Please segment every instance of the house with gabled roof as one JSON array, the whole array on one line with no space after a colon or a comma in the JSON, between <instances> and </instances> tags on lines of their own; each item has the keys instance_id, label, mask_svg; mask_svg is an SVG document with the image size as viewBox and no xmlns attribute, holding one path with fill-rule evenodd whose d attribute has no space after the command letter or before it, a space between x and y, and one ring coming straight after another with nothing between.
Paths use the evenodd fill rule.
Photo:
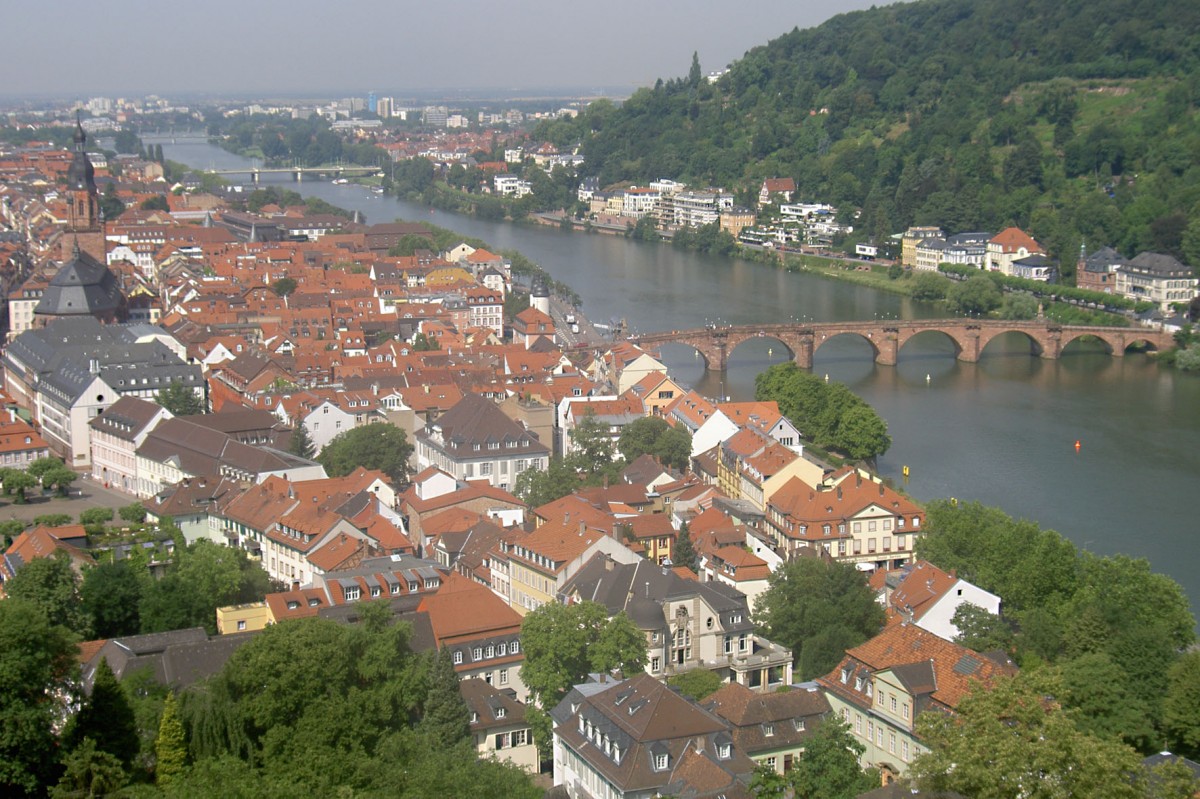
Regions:
<instances>
[{"instance_id":1,"label":"house with gabled roof","mask_svg":"<svg viewBox=\"0 0 1200 799\"><path fill-rule=\"evenodd\" d=\"M551 712L553 727L554 785L563 787L571 798L602 796L614 799L634 799L662 795L701 797L749 797L748 784L756 764L735 746L730 723L680 695L648 674L640 674L619 681L600 674L599 681L575 686Z\"/></svg>"},{"instance_id":2,"label":"house with gabled roof","mask_svg":"<svg viewBox=\"0 0 1200 799\"><path fill-rule=\"evenodd\" d=\"M501 690L511 689L519 701L527 701L528 691L518 674L524 658L520 643L521 616L486 587L464 576L451 572L437 592L423 597L417 610L428 614L439 649L449 649L454 666L461 679L479 679Z\"/></svg>"},{"instance_id":3,"label":"house with gabled roof","mask_svg":"<svg viewBox=\"0 0 1200 799\"><path fill-rule=\"evenodd\" d=\"M540 763L538 753L526 715L526 706L514 697L511 690L503 690L478 678L460 679L459 690L468 708L471 734L479 757L506 761L530 773L537 773Z\"/></svg>"},{"instance_id":4,"label":"house with gabled roof","mask_svg":"<svg viewBox=\"0 0 1200 799\"><path fill-rule=\"evenodd\" d=\"M1001 608L1001 598L926 561L920 560L893 571L872 573L871 584L878 593L879 599L887 611L890 623L908 622L949 640L954 640L961 633L952 620L959 607L967 603L998 616Z\"/></svg>"},{"instance_id":5,"label":"house with gabled roof","mask_svg":"<svg viewBox=\"0 0 1200 799\"><path fill-rule=\"evenodd\" d=\"M467 394L449 410L415 435L417 469L435 466L454 476L458 480L486 479L490 484L506 490L514 485L518 475L531 467L542 471L548 466L550 449L524 427L504 414L495 402L475 394Z\"/></svg>"},{"instance_id":6,"label":"house with gabled roof","mask_svg":"<svg viewBox=\"0 0 1200 799\"><path fill-rule=\"evenodd\" d=\"M1014 275L1013 262L1035 255L1045 255L1045 251L1039 243L1021 229L1014 227L1009 227L992 237L986 245L984 268L991 271L998 271L1006 275Z\"/></svg>"},{"instance_id":7,"label":"house with gabled roof","mask_svg":"<svg viewBox=\"0 0 1200 799\"><path fill-rule=\"evenodd\" d=\"M792 656L790 650L755 634L745 595L722 583L685 579L668 568L643 559L626 564L602 554L593 554L562 587L561 594L567 601L593 601L604 605L611 616L624 612L645 635L648 648L647 673L661 679L699 668L715 672L725 682L737 682L757 691L773 690L792 681Z\"/></svg>"},{"instance_id":8,"label":"house with gabled roof","mask_svg":"<svg viewBox=\"0 0 1200 799\"><path fill-rule=\"evenodd\" d=\"M916 719L924 712L953 713L967 692L1017 672L1011 661L995 661L906 622L886 627L879 635L849 650L836 668L816 681L825 692L833 712L840 714L863 749L859 764L864 768L879 768L886 782L905 775L913 760L927 749L916 732Z\"/></svg>"},{"instance_id":9,"label":"house with gabled roof","mask_svg":"<svg viewBox=\"0 0 1200 799\"><path fill-rule=\"evenodd\" d=\"M701 705L732 724L732 734L735 746L760 765L780 774L788 773L803 753L809 739L817 730L830 710L830 705L823 693L813 683L769 693L754 692L739 683L727 683L703 701Z\"/></svg>"},{"instance_id":10,"label":"house with gabled roof","mask_svg":"<svg viewBox=\"0 0 1200 799\"><path fill-rule=\"evenodd\" d=\"M92 467L91 476L103 485L134 494L137 488L136 451L153 428L161 421L172 417L171 412L154 402L134 397L123 397L90 421L91 435L90 443Z\"/></svg>"},{"instance_id":11,"label":"house with gabled roof","mask_svg":"<svg viewBox=\"0 0 1200 799\"><path fill-rule=\"evenodd\" d=\"M832 559L853 564L862 571L897 568L912 560L916 537L922 533L925 513L918 505L886 486L879 479L852 467L845 467L814 487L793 477L779 489L768 503L765 515L765 531L781 554L790 558L806 547L819 549Z\"/></svg>"}]
</instances>

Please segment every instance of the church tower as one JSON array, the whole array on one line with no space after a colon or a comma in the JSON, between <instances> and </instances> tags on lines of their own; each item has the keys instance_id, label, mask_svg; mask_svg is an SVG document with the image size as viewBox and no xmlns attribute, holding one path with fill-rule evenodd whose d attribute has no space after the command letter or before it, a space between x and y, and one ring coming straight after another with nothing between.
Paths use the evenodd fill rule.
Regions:
<instances>
[{"instance_id":1,"label":"church tower","mask_svg":"<svg viewBox=\"0 0 1200 799\"><path fill-rule=\"evenodd\" d=\"M86 134L77 115L77 124L73 139L74 145L73 159L67 173L67 184L64 195L68 206L67 227L60 239L59 260L66 261L72 257L76 247L102 264L106 263L105 233L94 175L94 168L86 154Z\"/></svg>"}]
</instances>

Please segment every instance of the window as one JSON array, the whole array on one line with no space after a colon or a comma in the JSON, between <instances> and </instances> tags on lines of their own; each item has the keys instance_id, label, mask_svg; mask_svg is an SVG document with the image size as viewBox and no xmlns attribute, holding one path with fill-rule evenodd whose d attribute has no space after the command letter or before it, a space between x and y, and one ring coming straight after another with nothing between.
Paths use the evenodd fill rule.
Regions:
<instances>
[{"instance_id":1,"label":"window","mask_svg":"<svg viewBox=\"0 0 1200 799\"><path fill-rule=\"evenodd\" d=\"M508 682L508 669L499 669L499 685L506 685Z\"/></svg>"},{"instance_id":2,"label":"window","mask_svg":"<svg viewBox=\"0 0 1200 799\"><path fill-rule=\"evenodd\" d=\"M452 660L454 664L458 665L463 663L463 655L462 651L457 650L453 652Z\"/></svg>"},{"instance_id":3,"label":"window","mask_svg":"<svg viewBox=\"0 0 1200 799\"><path fill-rule=\"evenodd\" d=\"M862 718L861 714L855 714L855 720L854 729L855 733L861 736L862 732Z\"/></svg>"},{"instance_id":4,"label":"window","mask_svg":"<svg viewBox=\"0 0 1200 799\"><path fill-rule=\"evenodd\" d=\"M772 770L772 771L776 770L777 758L774 756L768 756L764 762L768 769Z\"/></svg>"},{"instance_id":5,"label":"window","mask_svg":"<svg viewBox=\"0 0 1200 799\"><path fill-rule=\"evenodd\" d=\"M482 659L483 655L483 651L481 647L474 647L472 654L472 658L474 661L478 661Z\"/></svg>"},{"instance_id":6,"label":"window","mask_svg":"<svg viewBox=\"0 0 1200 799\"><path fill-rule=\"evenodd\" d=\"M485 652L485 658L492 659L495 655L495 649L493 645L487 645Z\"/></svg>"},{"instance_id":7,"label":"window","mask_svg":"<svg viewBox=\"0 0 1200 799\"><path fill-rule=\"evenodd\" d=\"M378 598L381 594L381 588L377 586L373 586L371 589L371 594L372 598Z\"/></svg>"},{"instance_id":8,"label":"window","mask_svg":"<svg viewBox=\"0 0 1200 799\"><path fill-rule=\"evenodd\" d=\"M520 746L528 743L528 730L520 730L512 732L511 736L512 746Z\"/></svg>"},{"instance_id":9,"label":"window","mask_svg":"<svg viewBox=\"0 0 1200 799\"><path fill-rule=\"evenodd\" d=\"M511 652L514 656L519 653L519 641L513 641L511 644Z\"/></svg>"},{"instance_id":10,"label":"window","mask_svg":"<svg viewBox=\"0 0 1200 799\"><path fill-rule=\"evenodd\" d=\"M661 662L660 657L656 656L651 658L651 672L658 672L661 667Z\"/></svg>"},{"instance_id":11,"label":"window","mask_svg":"<svg viewBox=\"0 0 1200 799\"><path fill-rule=\"evenodd\" d=\"M876 521L872 520L868 522L868 532L876 532L877 528L877 524Z\"/></svg>"},{"instance_id":12,"label":"window","mask_svg":"<svg viewBox=\"0 0 1200 799\"><path fill-rule=\"evenodd\" d=\"M772 737L774 734L774 727L773 723L764 723L763 728L763 733L765 737Z\"/></svg>"},{"instance_id":13,"label":"window","mask_svg":"<svg viewBox=\"0 0 1200 799\"><path fill-rule=\"evenodd\" d=\"M238 620L237 623L237 630L242 631L246 629L246 620Z\"/></svg>"},{"instance_id":14,"label":"window","mask_svg":"<svg viewBox=\"0 0 1200 799\"><path fill-rule=\"evenodd\" d=\"M902 703L902 717L907 720L909 717L909 707L908 703Z\"/></svg>"},{"instance_id":15,"label":"window","mask_svg":"<svg viewBox=\"0 0 1200 799\"><path fill-rule=\"evenodd\" d=\"M492 475L493 465L491 462L480 463L480 476L488 476Z\"/></svg>"},{"instance_id":16,"label":"window","mask_svg":"<svg viewBox=\"0 0 1200 799\"><path fill-rule=\"evenodd\" d=\"M902 740L902 758L905 762L909 760L909 744L908 740Z\"/></svg>"},{"instance_id":17,"label":"window","mask_svg":"<svg viewBox=\"0 0 1200 799\"><path fill-rule=\"evenodd\" d=\"M719 759L729 759L731 755L731 745L728 743L722 743L717 745L717 754Z\"/></svg>"},{"instance_id":18,"label":"window","mask_svg":"<svg viewBox=\"0 0 1200 799\"><path fill-rule=\"evenodd\" d=\"M895 695L890 695L890 704L891 710L894 714L897 710L897 700Z\"/></svg>"},{"instance_id":19,"label":"window","mask_svg":"<svg viewBox=\"0 0 1200 799\"><path fill-rule=\"evenodd\" d=\"M848 667L842 669L841 674L841 681L843 684L847 684L852 670Z\"/></svg>"},{"instance_id":20,"label":"window","mask_svg":"<svg viewBox=\"0 0 1200 799\"><path fill-rule=\"evenodd\" d=\"M664 753L654 755L654 770L659 771L666 770L668 766L668 755Z\"/></svg>"},{"instance_id":21,"label":"window","mask_svg":"<svg viewBox=\"0 0 1200 799\"><path fill-rule=\"evenodd\" d=\"M506 655L507 651L507 644L503 642L497 645L497 656L502 657Z\"/></svg>"},{"instance_id":22,"label":"window","mask_svg":"<svg viewBox=\"0 0 1200 799\"><path fill-rule=\"evenodd\" d=\"M501 719L506 717L506 708L502 706L495 709L495 714L497 719Z\"/></svg>"},{"instance_id":23,"label":"window","mask_svg":"<svg viewBox=\"0 0 1200 799\"><path fill-rule=\"evenodd\" d=\"M353 587L345 589L345 597L347 601L354 601L360 599L360 589L357 587Z\"/></svg>"}]
</instances>

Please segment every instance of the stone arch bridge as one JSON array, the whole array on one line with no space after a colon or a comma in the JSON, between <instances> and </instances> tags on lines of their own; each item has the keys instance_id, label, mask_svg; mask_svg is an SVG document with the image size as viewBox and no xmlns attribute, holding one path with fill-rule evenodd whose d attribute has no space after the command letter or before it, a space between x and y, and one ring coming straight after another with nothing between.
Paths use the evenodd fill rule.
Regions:
<instances>
[{"instance_id":1,"label":"stone arch bridge","mask_svg":"<svg viewBox=\"0 0 1200 799\"><path fill-rule=\"evenodd\" d=\"M911 321L885 320L850 322L708 326L703 328L657 332L629 337L630 341L646 348L669 343L685 344L694 348L704 360L707 369L723 371L732 352L746 340L769 337L785 346L798 366L811 369L815 352L827 341L839 335L855 335L867 341L873 349L876 363L895 366L901 349L912 337L929 332L942 334L953 342L958 360L976 363L989 342L999 335L1015 332L1023 334L1030 340L1032 353L1047 359L1057 359L1070 343L1083 336L1091 336L1104 342L1114 357L1122 357L1129 346L1139 344L1161 351L1175 345L1171 334L1144 328L1063 325L1043 320L1023 321L961 319Z\"/></svg>"}]
</instances>

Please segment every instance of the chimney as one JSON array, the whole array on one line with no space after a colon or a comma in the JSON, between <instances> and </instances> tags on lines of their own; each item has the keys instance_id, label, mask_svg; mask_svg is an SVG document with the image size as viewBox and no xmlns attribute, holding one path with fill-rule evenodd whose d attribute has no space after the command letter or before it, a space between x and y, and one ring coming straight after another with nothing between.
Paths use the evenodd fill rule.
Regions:
<instances>
[{"instance_id":1,"label":"chimney","mask_svg":"<svg viewBox=\"0 0 1200 799\"><path fill-rule=\"evenodd\" d=\"M615 562L611 556L607 554L605 556L605 563L604 563L606 571L612 571L615 566Z\"/></svg>"},{"instance_id":2,"label":"chimney","mask_svg":"<svg viewBox=\"0 0 1200 799\"><path fill-rule=\"evenodd\" d=\"M298 591L300 586L300 585L299 581L293 581L292 584L292 590L294 591Z\"/></svg>"}]
</instances>

